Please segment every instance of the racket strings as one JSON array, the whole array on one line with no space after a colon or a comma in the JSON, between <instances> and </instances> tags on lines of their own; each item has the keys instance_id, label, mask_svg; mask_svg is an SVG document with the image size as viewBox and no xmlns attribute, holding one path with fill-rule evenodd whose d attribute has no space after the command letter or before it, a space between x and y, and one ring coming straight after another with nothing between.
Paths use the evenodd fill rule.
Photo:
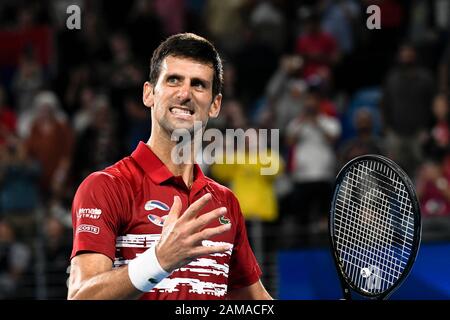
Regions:
<instances>
[{"instance_id":1,"label":"racket strings","mask_svg":"<svg viewBox=\"0 0 450 320\"><path fill-rule=\"evenodd\" d=\"M378 208L373 208L373 201L370 200L374 200L370 198L372 197L368 197L366 196L368 195L367 190L369 188L361 188L363 189L365 193L363 195L363 200L362 202L364 202L368 203L369 207L371 207L371 211L377 211ZM363 220L364 223L361 225L359 226L367 227L367 221L364 221L364 220L368 220L367 219L363 219ZM373 233L371 229L369 227L369 229L364 231L371 233L371 236L373 236ZM386 237L383 237L382 240L386 241ZM383 252L377 252L378 255ZM375 196L377 190L375 189L374 188L375 192ZM383 203L386 201L383 201L379 203ZM373 214L371 215L372 217L370 218L373 218ZM387 241L388 241L392 239L387 239ZM366 257L362 257L367 259L367 255ZM366 199L364 199L364 198L368 198L368 200ZM388 238L390 234L392 234L391 232L388 236ZM377 258L381 256L377 256L376 258ZM370 257L373 259L374 259L374 257ZM365 244L363 241L363 245ZM381 209L383 209L382 206ZM380 227L378 226L377 226L378 228ZM383 246L386 247L386 245ZM391 254L392 256L392 251Z\"/></svg>"},{"instance_id":2,"label":"racket strings","mask_svg":"<svg viewBox=\"0 0 450 320\"><path fill-rule=\"evenodd\" d=\"M391 234L386 232L386 229L384 223L385 221L381 219L376 215L365 212L362 212L362 209L357 207L357 202L353 199L349 198L349 202L354 206L355 206L357 211L365 218L361 219L366 222L370 222L374 227L379 228L376 230L380 233L379 237L387 239L386 234L390 236ZM394 237L397 243L401 245L404 243L404 238L400 237L398 234L394 234ZM412 232L415 230L409 225L403 225L401 221L400 223L402 226ZM344 206L339 202L336 203L336 206L344 210ZM413 240L412 236L408 233L406 233L406 238L409 240ZM395 223L394 219L391 219L392 223ZM370 209L373 210L373 208Z\"/></svg>"},{"instance_id":3,"label":"racket strings","mask_svg":"<svg viewBox=\"0 0 450 320\"><path fill-rule=\"evenodd\" d=\"M344 238L343 237L343 241L342 245L346 245L347 243L347 247L351 250L353 250L353 246L356 247L354 252L359 252L356 250L365 250L364 244L364 240L366 240L361 237L360 233L358 233L354 230L350 230L349 235L353 236L352 240L356 240L356 243L352 243L351 242L352 246L349 245L350 243L348 239ZM395 251L388 248L385 248L380 245L376 244L374 244L373 250L377 255L381 254L385 256L386 252L392 255L396 254L396 252ZM396 266L398 264L405 264L406 266L406 262L394 256L393 255L393 259L392 264ZM364 252L360 254L370 259L372 259L375 257L370 257L364 254ZM392 262L390 261L385 261L387 265L388 268L389 266L389 262Z\"/></svg>"},{"instance_id":4,"label":"racket strings","mask_svg":"<svg viewBox=\"0 0 450 320\"><path fill-rule=\"evenodd\" d=\"M374 181L368 180L368 182L372 182L371 187L375 186L382 190L383 190L389 193L390 194L384 194L385 197L392 201L395 201L391 204L401 210L400 206L405 205L406 202L409 206L409 209L411 209L411 205L408 197L406 191L399 187L398 188L397 192L402 192L402 194L397 194L392 195L393 191L391 186L386 184L388 183L387 182L375 177L374 176L377 172L373 172L373 178L377 180L376 183ZM357 183L354 177L349 176L348 178L354 182L355 184ZM401 198L402 202L401 201L400 205L395 203L397 201L398 197ZM360 171L358 168L355 170ZM387 185L388 186L383 186L383 184Z\"/></svg>"},{"instance_id":5,"label":"racket strings","mask_svg":"<svg viewBox=\"0 0 450 320\"><path fill-rule=\"evenodd\" d=\"M379 162L365 161L357 164L350 168L343 180L338 191L335 205L334 232L336 247L345 272L355 286L364 291L376 294L387 290L402 274L412 250L414 234L414 220L411 201L405 187L397 174L387 166Z\"/></svg>"},{"instance_id":6,"label":"racket strings","mask_svg":"<svg viewBox=\"0 0 450 320\"><path fill-rule=\"evenodd\" d=\"M393 239L390 239L392 232L387 233L385 237L382 236L374 239L380 241L372 241L376 230L371 228L377 228L380 230L385 230L383 226L376 226L374 218L378 213L379 209L384 210L383 206L385 205L385 199L381 193L378 197L382 198L382 202L378 202L383 205L379 207L374 207L373 202L377 199L377 189L372 189L376 191L370 193L366 192L371 189L370 183L366 186L362 186L361 189L364 190L361 202L366 204L369 209L366 213L362 218L358 226L362 228L362 231L367 233L369 236L362 243L364 247L363 250L367 250L367 245L371 245L372 247L376 248L378 252L377 251L373 257L373 253L368 257L363 255L362 259L368 259L372 263L371 266L373 266L379 259L384 257L385 253L379 248L390 248L384 243L380 244L377 242L389 242ZM397 270L391 268L392 261L387 260L383 261L386 265L386 270L391 272L393 271L396 273ZM389 284L391 282L388 276L387 280ZM367 218L367 212L371 214ZM382 268L381 272L386 273ZM377 274L381 270L377 269ZM371 178L368 181L373 182ZM362 172L358 172L358 176L359 174ZM381 232L380 235L384 235ZM369 224L371 222L374 224ZM392 252L387 252L391 253L392 256ZM381 222L384 223L385 221Z\"/></svg>"}]
</instances>

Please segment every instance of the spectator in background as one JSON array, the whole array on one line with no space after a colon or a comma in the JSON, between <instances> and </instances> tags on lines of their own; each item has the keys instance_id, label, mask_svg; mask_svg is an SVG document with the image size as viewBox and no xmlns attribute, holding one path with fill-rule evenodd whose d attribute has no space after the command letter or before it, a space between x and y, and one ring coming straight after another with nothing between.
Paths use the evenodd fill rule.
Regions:
<instances>
[{"instance_id":1,"label":"spectator in background","mask_svg":"<svg viewBox=\"0 0 450 320\"><path fill-rule=\"evenodd\" d=\"M40 185L44 201L58 199L62 194L71 162L72 152L74 140L72 129L65 115L60 108L59 101L55 94L49 91L45 91L38 94L35 98L33 105L33 112L30 123L30 133L26 140L26 149L29 157L39 162L41 168Z\"/></svg>"},{"instance_id":2,"label":"spectator in background","mask_svg":"<svg viewBox=\"0 0 450 320\"><path fill-rule=\"evenodd\" d=\"M154 9L161 21L163 26L163 31L165 35L169 35L181 32L185 29L185 23L186 9L185 0L154 0Z\"/></svg>"},{"instance_id":3,"label":"spectator in background","mask_svg":"<svg viewBox=\"0 0 450 320\"><path fill-rule=\"evenodd\" d=\"M428 158L422 165L418 171L416 182L416 189L421 205L421 213L425 218L436 217L450 217L450 158L448 153L437 153L433 156Z\"/></svg>"},{"instance_id":4,"label":"spectator in background","mask_svg":"<svg viewBox=\"0 0 450 320\"><path fill-rule=\"evenodd\" d=\"M360 1L354 0L321 0L318 5L321 15L321 25L324 31L330 34L335 40L341 54L339 61L334 68L333 77L334 90L350 92L354 81L357 85L361 85L361 78L359 75L360 69L357 63L357 55L354 53L359 49L357 40L358 34L362 28L360 26L364 24L363 17L359 17L362 12Z\"/></svg>"},{"instance_id":5,"label":"spectator in background","mask_svg":"<svg viewBox=\"0 0 450 320\"><path fill-rule=\"evenodd\" d=\"M227 129L231 129L246 128L248 125L248 119L245 114L241 101L239 99L231 97L227 99L223 99L221 110L221 117L213 118L208 121L207 128L215 128L221 130L224 134ZM208 172L208 167L205 161L202 161L201 167L204 172Z\"/></svg>"},{"instance_id":6,"label":"spectator in background","mask_svg":"<svg viewBox=\"0 0 450 320\"><path fill-rule=\"evenodd\" d=\"M427 133L426 139L422 145L425 156L425 160L419 168L417 176L416 187L417 192L420 201L422 214L425 218L433 218L427 228L434 228L440 225L440 228L445 227L445 222L439 218L448 218L446 225L450 228L450 190L450 142L449 109L447 94L437 94L433 100L432 111L432 123Z\"/></svg>"},{"instance_id":7,"label":"spectator in background","mask_svg":"<svg viewBox=\"0 0 450 320\"><path fill-rule=\"evenodd\" d=\"M223 94L224 99L233 98L237 97L236 96L236 74L237 72L234 64L228 61L225 61L223 68L224 75Z\"/></svg>"},{"instance_id":8,"label":"spectator in background","mask_svg":"<svg viewBox=\"0 0 450 320\"><path fill-rule=\"evenodd\" d=\"M121 139L119 139L117 130L118 120L114 111L111 107L107 96L99 95L96 99L94 105L94 114L92 123L86 128L76 142L73 165L73 169L75 174L74 182L77 186L88 174L92 172L108 166L117 161L122 153L122 146Z\"/></svg>"},{"instance_id":9,"label":"spectator in background","mask_svg":"<svg viewBox=\"0 0 450 320\"><path fill-rule=\"evenodd\" d=\"M338 47L343 55L348 55L354 50L355 42L354 35L355 31L354 29L356 22L359 17L361 8L360 9L361 4L354 0L321 0L319 6L322 13L321 25L324 31L330 34L336 41Z\"/></svg>"},{"instance_id":10,"label":"spectator in background","mask_svg":"<svg viewBox=\"0 0 450 320\"><path fill-rule=\"evenodd\" d=\"M328 116L337 118L338 114L336 104L330 99L328 95L329 91L329 83L319 78L312 78L308 83L309 90L313 90L317 92L320 99L319 104L319 112Z\"/></svg>"},{"instance_id":11,"label":"spectator in background","mask_svg":"<svg viewBox=\"0 0 450 320\"><path fill-rule=\"evenodd\" d=\"M71 69L68 73L67 83L62 91L63 99L65 107L69 115L73 115L74 113L78 112L84 102L81 100L85 98L83 92L82 92L85 87L94 87L93 75L92 74L94 71L90 69L87 64L83 64Z\"/></svg>"},{"instance_id":12,"label":"spectator in background","mask_svg":"<svg viewBox=\"0 0 450 320\"><path fill-rule=\"evenodd\" d=\"M50 216L44 222L45 241L44 248L46 263L45 262L46 270L45 270L47 289L47 299L66 299L67 295L67 284L68 274L67 270L69 266L67 259L71 252L71 235L70 230L65 227L57 218Z\"/></svg>"},{"instance_id":13,"label":"spectator in background","mask_svg":"<svg viewBox=\"0 0 450 320\"><path fill-rule=\"evenodd\" d=\"M449 108L447 95L443 94L439 94L434 97L432 108L432 121L431 126L427 133L426 139L423 145L425 155L428 157L438 156L438 157L447 152L450 151L450 127Z\"/></svg>"},{"instance_id":14,"label":"spectator in background","mask_svg":"<svg viewBox=\"0 0 450 320\"><path fill-rule=\"evenodd\" d=\"M30 249L25 245L15 239L15 233L11 225L4 220L0 220L0 299L14 299L21 285L22 277L29 264L30 258Z\"/></svg>"},{"instance_id":15,"label":"spectator in background","mask_svg":"<svg viewBox=\"0 0 450 320\"><path fill-rule=\"evenodd\" d=\"M221 162L216 163L211 166L211 172L212 176L229 186L236 195L240 202L242 212L245 218L250 220L255 219L265 221L272 222L278 219L278 209L276 197L273 187L275 179L284 169L282 160L277 152L271 149L267 149L267 158L262 158L259 152L257 132L253 127L247 130L254 130L255 135L246 136L246 145L245 150L237 149L233 155L234 159L245 159L244 163L239 163L239 161L228 161L233 163L227 164L225 154ZM261 169L270 166L278 169L275 174L269 175L263 175Z\"/></svg>"},{"instance_id":16,"label":"spectator in background","mask_svg":"<svg viewBox=\"0 0 450 320\"><path fill-rule=\"evenodd\" d=\"M267 104L266 107L271 113L275 128L279 128L282 138L288 123L300 113L303 102L303 95L306 90L307 86L305 82L298 75L303 64L303 59L297 55L286 55L280 59L278 67L276 71L269 80L266 89Z\"/></svg>"},{"instance_id":17,"label":"spectator in background","mask_svg":"<svg viewBox=\"0 0 450 320\"><path fill-rule=\"evenodd\" d=\"M7 103L6 98L6 93L3 87L0 85L0 147L6 143L10 136L15 134L16 128L16 116L15 112L11 109Z\"/></svg>"},{"instance_id":18,"label":"spectator in background","mask_svg":"<svg viewBox=\"0 0 450 320\"><path fill-rule=\"evenodd\" d=\"M116 33L111 36L109 41L110 43L110 49L112 56L111 65L109 69L111 72L109 78L110 83L113 88L123 88L129 85L130 82L135 83L141 83L142 79L140 76L136 79L133 78L133 73L131 68L135 59L132 53L128 37L122 33Z\"/></svg>"},{"instance_id":19,"label":"spectator in background","mask_svg":"<svg viewBox=\"0 0 450 320\"><path fill-rule=\"evenodd\" d=\"M423 229L423 237L427 239L440 239L443 235L446 239L450 231L450 154L448 153L436 153L432 156L426 159L419 168L416 180L416 192L419 199L421 209Z\"/></svg>"},{"instance_id":20,"label":"spectator in background","mask_svg":"<svg viewBox=\"0 0 450 320\"><path fill-rule=\"evenodd\" d=\"M326 219L332 192L332 183L336 170L336 158L334 145L341 133L341 127L339 121L333 117L320 113L320 95L315 91L309 91L305 97L303 109L300 115L289 123L287 130L287 143L293 148L292 155L292 161L291 176L294 183L293 198L294 203L291 208L301 226L311 231L326 231ZM301 202L301 207L297 206Z\"/></svg>"},{"instance_id":21,"label":"spectator in background","mask_svg":"<svg viewBox=\"0 0 450 320\"><path fill-rule=\"evenodd\" d=\"M448 1L437 0L427 1L419 1L403 1L403 5L410 8L406 11L409 15L407 24L405 24L407 30L406 32L408 36L417 46L420 52L424 65L434 72L438 67L440 58L448 43L450 14L450 7Z\"/></svg>"},{"instance_id":22,"label":"spectator in background","mask_svg":"<svg viewBox=\"0 0 450 320\"><path fill-rule=\"evenodd\" d=\"M356 130L356 136L352 138L341 147L339 151L340 164L342 166L353 158L366 154L384 154L381 138L377 137L374 131L373 119L373 115L369 108L361 107L354 113L354 126Z\"/></svg>"},{"instance_id":23,"label":"spectator in background","mask_svg":"<svg viewBox=\"0 0 450 320\"><path fill-rule=\"evenodd\" d=\"M285 135L288 124L302 112L306 93L308 89L316 91L319 101L319 112L328 116L337 117L337 110L335 105L325 94L327 82L319 80L319 78L311 79L308 82L297 76L303 64L303 59L296 54L291 56L284 56L280 61L279 67L270 80L266 88L267 104L264 108L271 112L271 121L276 129L280 129L280 135L282 139Z\"/></svg>"},{"instance_id":24,"label":"spectator in background","mask_svg":"<svg viewBox=\"0 0 450 320\"><path fill-rule=\"evenodd\" d=\"M96 92L93 88L89 86L84 86L81 90L79 98L80 101L76 111L73 116L73 127L75 132L77 136L82 134L91 124L93 122L94 114L94 105L96 96Z\"/></svg>"},{"instance_id":25,"label":"spectator in background","mask_svg":"<svg viewBox=\"0 0 450 320\"><path fill-rule=\"evenodd\" d=\"M38 185L40 170L39 165L27 157L25 146L21 140L14 136L10 136L6 143L0 147L0 219L7 219L19 234L19 238L23 236L29 237L34 234L35 227L34 223L35 221L34 217L35 211L39 204L39 192Z\"/></svg>"},{"instance_id":26,"label":"spectator in background","mask_svg":"<svg viewBox=\"0 0 450 320\"><path fill-rule=\"evenodd\" d=\"M107 41L109 39L104 19L101 14L97 14L91 9L86 8L83 17L83 26L80 30L76 48L72 44L69 48L77 52L78 59L78 63L83 63L88 62L92 68L99 70L104 66L104 62L109 60L110 56Z\"/></svg>"},{"instance_id":27,"label":"spectator in background","mask_svg":"<svg viewBox=\"0 0 450 320\"><path fill-rule=\"evenodd\" d=\"M222 129L233 129L244 128L248 126L248 121L244 113L243 107L241 102L237 99L231 99L224 102L222 109L222 116L225 122L225 127Z\"/></svg>"},{"instance_id":28,"label":"spectator in background","mask_svg":"<svg viewBox=\"0 0 450 320\"><path fill-rule=\"evenodd\" d=\"M402 166L408 174L414 175L422 156L420 145L423 140L427 128L431 119L431 105L435 90L434 85L433 77L430 71L422 67L418 64L416 51L413 45L405 43L399 47L398 58L398 65L389 71L384 88L382 104L382 111L384 119L386 138L386 146L388 155Z\"/></svg>"},{"instance_id":29,"label":"spectator in background","mask_svg":"<svg viewBox=\"0 0 450 320\"><path fill-rule=\"evenodd\" d=\"M12 82L12 90L14 94L15 105L15 109L19 116L28 111L29 108L32 104L34 97L44 84L43 72L42 68L37 59L32 47L28 45L24 50L21 55L16 73L14 75Z\"/></svg>"},{"instance_id":30,"label":"spectator in background","mask_svg":"<svg viewBox=\"0 0 450 320\"><path fill-rule=\"evenodd\" d=\"M146 76L142 67L136 64L136 58L132 52L131 49L128 35L118 32L111 37L110 44L112 55L112 59L109 68L109 82L107 88L110 88L110 100L108 103L114 111L116 117L122 119L127 119L128 115L124 107L126 97L129 93L131 91L135 92L141 88ZM126 136L127 125L125 122L121 121L116 129L120 132L120 136Z\"/></svg>"},{"instance_id":31,"label":"spectator in background","mask_svg":"<svg viewBox=\"0 0 450 320\"><path fill-rule=\"evenodd\" d=\"M224 52L225 55L232 55L238 51L238 49L242 47L243 41L244 25L245 25L242 11L246 4L246 0L235 0L231 1L213 0L206 0L204 13L205 25L206 29L221 52Z\"/></svg>"},{"instance_id":32,"label":"spectator in background","mask_svg":"<svg viewBox=\"0 0 450 320\"><path fill-rule=\"evenodd\" d=\"M332 71L333 68L339 60L339 49L337 45L336 40L332 35L322 29L320 22L320 15L314 10L308 11L304 14L303 31L296 40L295 49L295 53L300 54L304 60L304 65L302 71L303 76L307 81L314 77L318 77L322 80L327 80L331 79Z\"/></svg>"},{"instance_id":33,"label":"spectator in background","mask_svg":"<svg viewBox=\"0 0 450 320\"><path fill-rule=\"evenodd\" d=\"M139 142L145 140L145 138L149 136L150 132L149 128L149 124L151 121L147 111L143 105L137 94L129 94L125 99L125 109L127 117L127 126L128 124L125 146L125 151L131 153L137 146Z\"/></svg>"},{"instance_id":34,"label":"spectator in background","mask_svg":"<svg viewBox=\"0 0 450 320\"><path fill-rule=\"evenodd\" d=\"M256 102L261 98L268 81L277 68L278 64L278 54L271 48L269 44L265 43L263 38L250 28L246 28L243 33L244 38L246 43L237 52L233 59L236 69L236 83L237 95L245 107L245 111L246 115L251 114Z\"/></svg>"},{"instance_id":35,"label":"spectator in background","mask_svg":"<svg viewBox=\"0 0 450 320\"><path fill-rule=\"evenodd\" d=\"M250 25L256 34L258 34L261 40L269 45L277 54L281 54L285 48L286 34L286 21L279 7L280 4L273 0L263 0L258 2L249 14L249 21Z\"/></svg>"},{"instance_id":36,"label":"spectator in background","mask_svg":"<svg viewBox=\"0 0 450 320\"><path fill-rule=\"evenodd\" d=\"M247 130L254 130L255 134L246 136L246 141L245 149L236 149L232 160L245 159L244 164L237 161L228 164L225 160L229 159L224 154L221 162L213 164L210 169L211 174L214 178L230 187L237 197L249 231L249 238L256 257L263 265L267 263L265 252L272 251L277 239L272 237L266 232L268 225L277 222L279 215L277 198L274 187L276 178L283 172L284 168L283 161L277 151L269 148L263 156L260 155L261 150L258 144L259 140L256 129L251 128ZM261 169L270 167L277 168L276 172L270 175L263 175Z\"/></svg>"}]
</instances>

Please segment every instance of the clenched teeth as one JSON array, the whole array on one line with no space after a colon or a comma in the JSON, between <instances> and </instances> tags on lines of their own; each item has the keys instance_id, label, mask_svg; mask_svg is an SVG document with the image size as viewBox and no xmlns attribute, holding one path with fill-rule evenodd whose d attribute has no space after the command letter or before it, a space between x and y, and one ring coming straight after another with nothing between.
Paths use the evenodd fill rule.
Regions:
<instances>
[{"instance_id":1,"label":"clenched teeth","mask_svg":"<svg viewBox=\"0 0 450 320\"><path fill-rule=\"evenodd\" d=\"M175 114L185 114L192 115L193 113L193 112L187 109L179 108L175 107L171 107L173 108L170 108L170 111Z\"/></svg>"}]
</instances>

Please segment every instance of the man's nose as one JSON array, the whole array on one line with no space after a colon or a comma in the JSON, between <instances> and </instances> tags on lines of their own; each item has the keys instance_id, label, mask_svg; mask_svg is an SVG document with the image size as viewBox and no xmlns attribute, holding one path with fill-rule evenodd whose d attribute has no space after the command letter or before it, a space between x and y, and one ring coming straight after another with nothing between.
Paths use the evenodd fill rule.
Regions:
<instances>
[{"instance_id":1,"label":"man's nose","mask_svg":"<svg viewBox=\"0 0 450 320\"><path fill-rule=\"evenodd\" d=\"M185 101L187 101L191 99L191 88L189 83L187 82L180 86L178 91L177 93L177 97L180 104L181 104Z\"/></svg>"}]
</instances>

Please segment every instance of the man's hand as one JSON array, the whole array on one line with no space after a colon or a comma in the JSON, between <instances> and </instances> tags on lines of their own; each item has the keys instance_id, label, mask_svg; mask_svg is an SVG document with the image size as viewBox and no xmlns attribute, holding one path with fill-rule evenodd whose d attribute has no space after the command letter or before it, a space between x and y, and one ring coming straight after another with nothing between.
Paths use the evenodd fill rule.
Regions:
<instances>
[{"instance_id":1,"label":"man's hand","mask_svg":"<svg viewBox=\"0 0 450 320\"><path fill-rule=\"evenodd\" d=\"M231 224L227 224L212 228L204 228L207 224L225 214L227 210L225 207L218 208L198 217L196 216L199 212L208 202L211 198L211 194L208 193L190 205L182 215L180 214L182 205L179 197L175 195L173 204L163 227L160 241L158 244L155 252L160 265L165 271L170 272L182 266L187 264L200 256L216 253L221 253L230 249L229 245L206 247L202 246L202 241L230 230Z\"/></svg>"}]
</instances>

